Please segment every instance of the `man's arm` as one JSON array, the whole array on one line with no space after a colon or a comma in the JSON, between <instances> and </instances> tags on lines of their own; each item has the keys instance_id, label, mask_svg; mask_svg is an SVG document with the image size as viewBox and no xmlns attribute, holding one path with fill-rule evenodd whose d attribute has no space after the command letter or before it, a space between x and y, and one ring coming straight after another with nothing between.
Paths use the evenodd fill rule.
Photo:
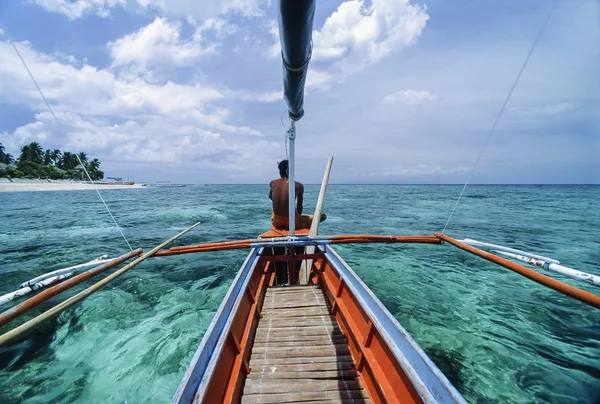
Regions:
<instances>
[{"instance_id":1,"label":"man's arm","mask_svg":"<svg viewBox=\"0 0 600 404\"><path fill-rule=\"evenodd\" d=\"M302 215L303 209L303 196L304 188L302 184L298 183L298 186L296 187L297 193L297 210L298 214Z\"/></svg>"},{"instance_id":2,"label":"man's arm","mask_svg":"<svg viewBox=\"0 0 600 404\"><path fill-rule=\"evenodd\" d=\"M272 194L273 182L272 180L270 184L269 199L273 200L272 199Z\"/></svg>"}]
</instances>

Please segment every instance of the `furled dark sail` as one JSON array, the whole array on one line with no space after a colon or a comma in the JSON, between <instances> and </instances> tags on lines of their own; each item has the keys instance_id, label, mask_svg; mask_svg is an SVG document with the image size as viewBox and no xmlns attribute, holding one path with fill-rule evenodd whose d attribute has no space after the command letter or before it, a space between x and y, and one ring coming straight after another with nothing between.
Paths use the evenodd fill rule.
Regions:
<instances>
[{"instance_id":1,"label":"furled dark sail","mask_svg":"<svg viewBox=\"0 0 600 404\"><path fill-rule=\"evenodd\" d=\"M282 51L283 67L284 96L288 105L290 118L298 121L304 114L304 90L312 48L312 34L315 6L315 0L280 0L279 30Z\"/></svg>"}]
</instances>

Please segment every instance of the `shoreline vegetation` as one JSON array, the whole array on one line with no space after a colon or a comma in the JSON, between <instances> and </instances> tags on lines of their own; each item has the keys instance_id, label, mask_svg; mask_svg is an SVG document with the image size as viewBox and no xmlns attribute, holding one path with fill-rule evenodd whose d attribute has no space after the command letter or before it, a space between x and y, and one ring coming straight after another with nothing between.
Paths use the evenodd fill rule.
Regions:
<instances>
[{"instance_id":1,"label":"shoreline vegetation","mask_svg":"<svg viewBox=\"0 0 600 404\"><path fill-rule=\"evenodd\" d=\"M13 155L7 152L4 146L0 142L0 178L15 179L62 180L87 180L85 169L93 181L98 181L104 179L104 172L100 170L101 162L96 158L89 160L87 153L82 151L76 154L56 149L48 149L44 150L38 142L33 142L21 147L19 157L15 159Z\"/></svg>"},{"instance_id":2,"label":"shoreline vegetation","mask_svg":"<svg viewBox=\"0 0 600 404\"><path fill-rule=\"evenodd\" d=\"M75 154L57 149L48 149L44 150L38 142L32 142L20 148L20 155L16 160L5 148L0 142L0 192L26 191L79 190L92 190L96 188L109 189L121 189L140 188L144 185L137 185L133 182L124 182L119 179L104 180L104 172L100 170L101 162L95 158L90 160L85 152ZM90 182L85 172L86 170L94 183Z\"/></svg>"}]
</instances>

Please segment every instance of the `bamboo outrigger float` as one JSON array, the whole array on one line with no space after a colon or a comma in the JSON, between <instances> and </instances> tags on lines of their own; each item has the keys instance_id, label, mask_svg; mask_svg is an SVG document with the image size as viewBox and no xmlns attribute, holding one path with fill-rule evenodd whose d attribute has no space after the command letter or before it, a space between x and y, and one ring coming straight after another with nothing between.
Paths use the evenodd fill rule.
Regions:
<instances>
[{"instance_id":1,"label":"bamboo outrigger float","mask_svg":"<svg viewBox=\"0 0 600 404\"><path fill-rule=\"evenodd\" d=\"M426 354L333 248L333 244L370 243L394 243L449 244L505 267L541 284L596 308L600 308L600 296L566 284L490 252L482 251L480 247L599 286L600 278L560 265L557 260L501 246L469 240L460 241L444 234L429 236L342 235L318 237L318 224L332 161L331 157L327 165L311 229L297 231L291 219L289 231L272 228L258 238L163 248L198 225L197 223L145 253L138 249L111 260L96 262L96 266L42 292L0 314L0 327L61 292L135 257L133 261L47 311L0 336L0 347L25 337L37 327L90 295L148 258L222 250L251 249L206 332L173 398L172 403L269 403L292 402L313 403L464 403L464 399ZM294 217L294 145L297 121L303 116L303 93L311 50L311 35L315 0L280 0L280 30L284 71L284 94L289 107L290 127L289 217ZM64 280L56 278L73 272L74 266L32 279L26 286L35 292L39 279L51 279L53 283ZM4 298L8 302L24 294L19 290ZM77 267L88 268L89 263Z\"/></svg>"}]
</instances>

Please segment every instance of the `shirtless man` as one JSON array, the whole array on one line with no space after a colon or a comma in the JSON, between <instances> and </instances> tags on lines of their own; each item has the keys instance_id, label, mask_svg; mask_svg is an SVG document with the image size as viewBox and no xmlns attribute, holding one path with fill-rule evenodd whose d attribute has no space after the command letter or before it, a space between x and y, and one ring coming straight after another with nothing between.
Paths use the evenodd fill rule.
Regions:
<instances>
[{"instance_id":1,"label":"shirtless man","mask_svg":"<svg viewBox=\"0 0 600 404\"><path fill-rule=\"evenodd\" d=\"M289 194L288 183L289 185L288 175L288 160L282 160L278 166L281 178L271 181L269 197L272 201L272 223L275 228L280 229L289 229L288 212ZM295 192L297 199L297 205L295 223L295 229L310 229L314 215L302 215L303 209L303 198L304 188L302 184L296 181L295 184ZM326 219L326 215L321 213L321 222Z\"/></svg>"}]
</instances>

